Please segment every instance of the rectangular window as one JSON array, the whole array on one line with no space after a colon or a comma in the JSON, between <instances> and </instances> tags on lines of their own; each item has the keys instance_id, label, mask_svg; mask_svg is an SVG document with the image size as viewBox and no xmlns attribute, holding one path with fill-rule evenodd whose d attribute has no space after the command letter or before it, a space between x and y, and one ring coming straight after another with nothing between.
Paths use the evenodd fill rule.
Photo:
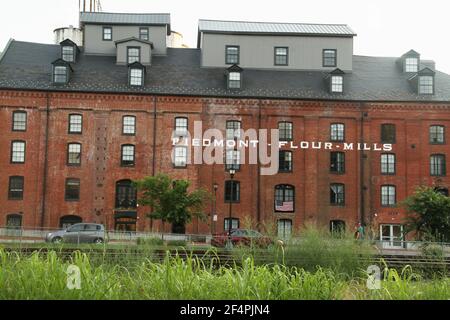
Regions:
<instances>
[{"instance_id":1,"label":"rectangular window","mask_svg":"<svg viewBox=\"0 0 450 320\"><path fill-rule=\"evenodd\" d=\"M225 202L228 202L226 203L232 202L236 203L240 201L240 183L237 181L231 181L231 180L225 182Z\"/></svg>"},{"instance_id":2,"label":"rectangular window","mask_svg":"<svg viewBox=\"0 0 450 320\"><path fill-rule=\"evenodd\" d=\"M25 149L26 145L24 141L13 141L11 145L11 162L14 163L25 163Z\"/></svg>"},{"instance_id":3,"label":"rectangular window","mask_svg":"<svg viewBox=\"0 0 450 320\"><path fill-rule=\"evenodd\" d=\"M278 123L279 137L279 141L292 141L293 139L293 123L291 122L280 122Z\"/></svg>"},{"instance_id":4,"label":"rectangular window","mask_svg":"<svg viewBox=\"0 0 450 320\"><path fill-rule=\"evenodd\" d=\"M334 93L342 93L343 91L343 76L331 76L331 92Z\"/></svg>"},{"instance_id":5,"label":"rectangular window","mask_svg":"<svg viewBox=\"0 0 450 320\"><path fill-rule=\"evenodd\" d=\"M128 47L127 50L127 57L128 64L130 64L136 62L140 62L140 48L134 47Z\"/></svg>"},{"instance_id":6,"label":"rectangular window","mask_svg":"<svg viewBox=\"0 0 450 320\"><path fill-rule=\"evenodd\" d=\"M78 179L66 179L65 194L65 200L68 201L78 201L80 198L80 180Z\"/></svg>"},{"instance_id":7,"label":"rectangular window","mask_svg":"<svg viewBox=\"0 0 450 320\"><path fill-rule=\"evenodd\" d=\"M77 166L81 165L81 144L75 143L70 143L72 144L68 144L68 151L67 164L73 166Z\"/></svg>"},{"instance_id":8,"label":"rectangular window","mask_svg":"<svg viewBox=\"0 0 450 320\"><path fill-rule=\"evenodd\" d=\"M238 139L238 141L241 137L241 122L239 121L227 121L226 124L226 136L227 140L231 140Z\"/></svg>"},{"instance_id":9,"label":"rectangular window","mask_svg":"<svg viewBox=\"0 0 450 320\"><path fill-rule=\"evenodd\" d=\"M239 64L239 60L240 50L239 46L226 46L226 64Z\"/></svg>"},{"instance_id":10,"label":"rectangular window","mask_svg":"<svg viewBox=\"0 0 450 320\"><path fill-rule=\"evenodd\" d=\"M446 160L445 155L432 155L430 158L430 175L433 176L445 176L446 174Z\"/></svg>"},{"instance_id":11,"label":"rectangular window","mask_svg":"<svg viewBox=\"0 0 450 320\"><path fill-rule=\"evenodd\" d=\"M24 185L24 177L16 176L9 178L9 188L8 199L11 200L21 200L23 199Z\"/></svg>"},{"instance_id":12,"label":"rectangular window","mask_svg":"<svg viewBox=\"0 0 450 320\"><path fill-rule=\"evenodd\" d=\"M419 76L419 94L433 94L434 92L434 80L433 76Z\"/></svg>"},{"instance_id":13,"label":"rectangular window","mask_svg":"<svg viewBox=\"0 0 450 320\"><path fill-rule=\"evenodd\" d=\"M278 66L287 66L288 64L288 47L275 47L275 65Z\"/></svg>"},{"instance_id":14,"label":"rectangular window","mask_svg":"<svg viewBox=\"0 0 450 320\"><path fill-rule=\"evenodd\" d=\"M142 86L143 84L143 71L142 69L132 68L130 71L130 85L133 86Z\"/></svg>"},{"instance_id":15,"label":"rectangular window","mask_svg":"<svg viewBox=\"0 0 450 320\"><path fill-rule=\"evenodd\" d=\"M406 58L405 61L405 72L418 72L418 58Z\"/></svg>"},{"instance_id":16,"label":"rectangular window","mask_svg":"<svg viewBox=\"0 0 450 320\"><path fill-rule=\"evenodd\" d=\"M140 28L139 31L139 39L147 41L149 41L149 28Z\"/></svg>"},{"instance_id":17,"label":"rectangular window","mask_svg":"<svg viewBox=\"0 0 450 320\"><path fill-rule=\"evenodd\" d=\"M394 124L384 124L382 125L381 126L381 142L384 143L392 143L392 144L396 142L396 128Z\"/></svg>"},{"instance_id":18,"label":"rectangular window","mask_svg":"<svg viewBox=\"0 0 450 320\"><path fill-rule=\"evenodd\" d=\"M334 142L343 142L345 139L345 125L343 124L331 124L330 129L330 140Z\"/></svg>"},{"instance_id":19,"label":"rectangular window","mask_svg":"<svg viewBox=\"0 0 450 320\"><path fill-rule=\"evenodd\" d=\"M336 67L337 65L337 50L335 49L326 49L324 50L323 51L323 67Z\"/></svg>"},{"instance_id":20,"label":"rectangular window","mask_svg":"<svg viewBox=\"0 0 450 320\"><path fill-rule=\"evenodd\" d=\"M112 41L112 27L103 27L103 40L106 41Z\"/></svg>"},{"instance_id":21,"label":"rectangular window","mask_svg":"<svg viewBox=\"0 0 450 320\"><path fill-rule=\"evenodd\" d=\"M445 142L445 128L444 126L434 125L435 126L430 126L430 132L429 130L430 139L430 143L433 144L444 144Z\"/></svg>"},{"instance_id":22,"label":"rectangular window","mask_svg":"<svg viewBox=\"0 0 450 320\"><path fill-rule=\"evenodd\" d=\"M386 175L394 175L396 172L396 158L395 154L382 154L381 157L381 174Z\"/></svg>"},{"instance_id":23,"label":"rectangular window","mask_svg":"<svg viewBox=\"0 0 450 320\"><path fill-rule=\"evenodd\" d=\"M384 206L395 206L396 204L396 187L394 186L382 186L381 189L381 205Z\"/></svg>"},{"instance_id":24,"label":"rectangular window","mask_svg":"<svg viewBox=\"0 0 450 320\"><path fill-rule=\"evenodd\" d=\"M127 167L131 167L135 165L135 146L133 145L123 145L122 147L121 162L121 166Z\"/></svg>"},{"instance_id":25,"label":"rectangular window","mask_svg":"<svg viewBox=\"0 0 450 320\"><path fill-rule=\"evenodd\" d=\"M188 133L188 119L183 117L177 117L179 118L175 118L175 134L180 137L182 136L186 136Z\"/></svg>"},{"instance_id":26,"label":"rectangular window","mask_svg":"<svg viewBox=\"0 0 450 320\"><path fill-rule=\"evenodd\" d=\"M292 172L293 166L292 156L292 152L290 151L280 151L279 154L279 172L281 173L285 173Z\"/></svg>"},{"instance_id":27,"label":"rectangular window","mask_svg":"<svg viewBox=\"0 0 450 320\"><path fill-rule=\"evenodd\" d=\"M17 112L13 112L13 123L12 130L15 131L26 131L27 127L27 114L26 112L18 111Z\"/></svg>"},{"instance_id":28,"label":"rectangular window","mask_svg":"<svg viewBox=\"0 0 450 320\"><path fill-rule=\"evenodd\" d=\"M67 62L74 62L74 47L70 46L63 46L62 49L62 59Z\"/></svg>"},{"instance_id":29,"label":"rectangular window","mask_svg":"<svg viewBox=\"0 0 450 320\"><path fill-rule=\"evenodd\" d=\"M332 173L336 173L341 174L345 173L345 153L341 152L331 152L330 155L330 172Z\"/></svg>"},{"instance_id":30,"label":"rectangular window","mask_svg":"<svg viewBox=\"0 0 450 320\"><path fill-rule=\"evenodd\" d=\"M227 171L232 170L236 170L236 171L240 170L240 151L238 150L227 150L226 153L225 170Z\"/></svg>"},{"instance_id":31,"label":"rectangular window","mask_svg":"<svg viewBox=\"0 0 450 320\"><path fill-rule=\"evenodd\" d=\"M229 82L228 87L231 89L237 89L241 88L241 73L239 72L230 72L228 76L229 78Z\"/></svg>"},{"instance_id":32,"label":"rectangular window","mask_svg":"<svg viewBox=\"0 0 450 320\"><path fill-rule=\"evenodd\" d=\"M239 229L240 225L240 223L239 219L236 218L232 218L231 221L231 228L232 230ZM230 219L229 218L225 218L224 221L224 229L225 231L229 231L229 223Z\"/></svg>"},{"instance_id":33,"label":"rectangular window","mask_svg":"<svg viewBox=\"0 0 450 320\"><path fill-rule=\"evenodd\" d=\"M343 206L345 203L345 186L342 184L332 184L330 187L330 204L333 205Z\"/></svg>"},{"instance_id":34,"label":"rectangular window","mask_svg":"<svg viewBox=\"0 0 450 320\"><path fill-rule=\"evenodd\" d=\"M72 114L74 115L69 115L69 133L72 134L81 134L82 132L82 115Z\"/></svg>"},{"instance_id":35,"label":"rectangular window","mask_svg":"<svg viewBox=\"0 0 450 320\"><path fill-rule=\"evenodd\" d=\"M54 66L54 82L57 83L67 83L67 78L68 80L67 73L67 67L65 66Z\"/></svg>"},{"instance_id":36,"label":"rectangular window","mask_svg":"<svg viewBox=\"0 0 450 320\"><path fill-rule=\"evenodd\" d=\"M280 239L289 239L291 238L292 230L292 220L287 219L277 220L277 229L278 233L277 234Z\"/></svg>"},{"instance_id":37,"label":"rectangular window","mask_svg":"<svg viewBox=\"0 0 450 320\"><path fill-rule=\"evenodd\" d=\"M291 212L291 213L295 211L295 189L293 186L289 185L277 185L275 188L274 206L275 212L282 212L287 213Z\"/></svg>"},{"instance_id":38,"label":"rectangular window","mask_svg":"<svg viewBox=\"0 0 450 320\"><path fill-rule=\"evenodd\" d=\"M403 226L401 225L380 225L380 239L382 240L383 244L382 244L384 248L402 248L403 246L404 235L403 230Z\"/></svg>"},{"instance_id":39,"label":"rectangular window","mask_svg":"<svg viewBox=\"0 0 450 320\"><path fill-rule=\"evenodd\" d=\"M123 122L122 126L123 128L122 133L125 135L135 135L136 131L136 117L134 116L124 116L123 118Z\"/></svg>"},{"instance_id":40,"label":"rectangular window","mask_svg":"<svg viewBox=\"0 0 450 320\"><path fill-rule=\"evenodd\" d=\"M187 167L188 155L188 151L187 147L183 146L176 146L174 149L174 159L173 163L176 168L185 168Z\"/></svg>"}]
</instances>

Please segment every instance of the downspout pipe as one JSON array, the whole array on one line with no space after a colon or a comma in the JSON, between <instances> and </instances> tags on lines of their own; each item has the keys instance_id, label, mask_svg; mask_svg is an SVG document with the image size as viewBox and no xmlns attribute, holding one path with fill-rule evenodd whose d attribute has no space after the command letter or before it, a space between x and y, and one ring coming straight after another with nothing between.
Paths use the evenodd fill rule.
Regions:
<instances>
[{"instance_id":1,"label":"downspout pipe","mask_svg":"<svg viewBox=\"0 0 450 320\"><path fill-rule=\"evenodd\" d=\"M44 170L42 190L43 194L42 200L41 215L41 220L40 222L41 228L45 228L46 205L47 195L47 187L48 165L48 153L49 131L49 126L50 104L50 94L48 91L46 94L46 115L45 136L45 140L44 163Z\"/></svg>"}]
</instances>

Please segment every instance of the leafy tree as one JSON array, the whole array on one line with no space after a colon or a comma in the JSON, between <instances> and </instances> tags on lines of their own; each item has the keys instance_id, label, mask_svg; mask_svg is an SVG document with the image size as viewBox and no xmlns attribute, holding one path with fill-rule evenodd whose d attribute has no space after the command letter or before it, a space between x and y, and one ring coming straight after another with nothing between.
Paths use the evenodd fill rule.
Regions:
<instances>
[{"instance_id":1,"label":"leafy tree","mask_svg":"<svg viewBox=\"0 0 450 320\"><path fill-rule=\"evenodd\" d=\"M409 197L404 201L404 205L407 209L406 232L415 231L422 240L429 240L450 241L450 198L430 187L419 187L413 195Z\"/></svg>"},{"instance_id":2,"label":"leafy tree","mask_svg":"<svg viewBox=\"0 0 450 320\"><path fill-rule=\"evenodd\" d=\"M188 223L195 217L204 220L206 215L202 212L206 201L210 196L206 190L200 189L189 192L190 182L187 180L173 180L168 175L160 174L153 177L147 177L134 183L141 194L138 201L140 205L152 207L152 212L148 217L165 222L171 223L173 228L173 232L183 230Z\"/></svg>"}]
</instances>

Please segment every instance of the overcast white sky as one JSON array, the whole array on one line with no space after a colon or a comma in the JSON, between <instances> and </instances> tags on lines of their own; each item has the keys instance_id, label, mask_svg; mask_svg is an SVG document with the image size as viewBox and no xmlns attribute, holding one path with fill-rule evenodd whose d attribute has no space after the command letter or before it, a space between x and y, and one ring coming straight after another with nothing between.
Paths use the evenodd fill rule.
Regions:
<instances>
[{"instance_id":1,"label":"overcast white sky","mask_svg":"<svg viewBox=\"0 0 450 320\"><path fill-rule=\"evenodd\" d=\"M171 13L172 29L182 33L185 38L185 43L192 47L196 46L197 22L199 18L210 19L320 23L345 23L354 29L358 35L355 39L355 54L378 56L399 56L412 48L420 53L424 59L431 59L436 61L438 69L450 74L450 17L450 2L442 0L379 0L375 1L357 0L230 0L223 1L207 0L101 0L104 12L128 12ZM58 27L71 25L78 26L78 0L17 0L3 1L0 6L0 52L11 37L17 40L49 43L53 41L53 30Z\"/></svg>"}]
</instances>

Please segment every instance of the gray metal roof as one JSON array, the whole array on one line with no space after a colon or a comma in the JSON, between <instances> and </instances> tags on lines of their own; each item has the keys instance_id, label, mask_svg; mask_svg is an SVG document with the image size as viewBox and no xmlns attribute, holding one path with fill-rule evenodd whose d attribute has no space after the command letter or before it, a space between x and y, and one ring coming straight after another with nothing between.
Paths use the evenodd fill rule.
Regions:
<instances>
[{"instance_id":1,"label":"gray metal roof","mask_svg":"<svg viewBox=\"0 0 450 320\"><path fill-rule=\"evenodd\" d=\"M0 89L84 92L94 92L133 94L151 94L191 96L244 98L321 100L336 101L380 101L443 102L450 103L450 75L437 71L435 75L435 95L418 95L408 80L410 74L403 73L398 66L396 57L377 57L353 56L353 72L345 74L345 92L341 94L330 94L324 78L328 74L321 71L285 71L244 69L243 86L242 90L231 90L227 89L223 68L201 68L201 53L199 49L186 49L168 48L167 56L153 56L151 65L147 70L144 88L136 88L128 86L127 67L116 64L116 59L112 56L92 56L81 53L76 63L72 65L74 71L67 85L56 86L51 82L52 62L61 57L60 45L52 45L13 41L5 51L4 56L0 63ZM425 67L433 67L433 62L421 61L421 69Z\"/></svg>"},{"instance_id":2,"label":"gray metal roof","mask_svg":"<svg viewBox=\"0 0 450 320\"><path fill-rule=\"evenodd\" d=\"M232 21L208 20L199 20L199 31L202 32L225 33L254 33L277 34L281 33L286 34L315 35L340 36L355 36L355 33L349 26L341 24L314 24L292 23L280 23L258 22Z\"/></svg>"},{"instance_id":3,"label":"gray metal roof","mask_svg":"<svg viewBox=\"0 0 450 320\"><path fill-rule=\"evenodd\" d=\"M116 13L94 12L80 12L80 23L105 24L125 24L148 25L170 25L170 14L166 13L137 14L131 13Z\"/></svg>"}]
</instances>

